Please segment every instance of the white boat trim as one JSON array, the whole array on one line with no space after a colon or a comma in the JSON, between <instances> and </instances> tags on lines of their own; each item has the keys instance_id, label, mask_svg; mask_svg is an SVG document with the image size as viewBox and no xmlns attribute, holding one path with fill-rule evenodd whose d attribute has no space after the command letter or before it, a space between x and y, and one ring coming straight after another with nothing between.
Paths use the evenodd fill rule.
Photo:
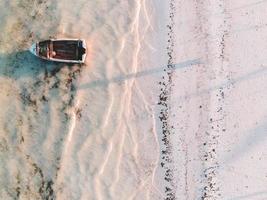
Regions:
<instances>
[{"instance_id":1,"label":"white boat trim","mask_svg":"<svg viewBox=\"0 0 267 200\"><path fill-rule=\"evenodd\" d=\"M71 63L84 63L83 60L79 61L75 60L66 60L51 58L45 60L58 62Z\"/></svg>"}]
</instances>

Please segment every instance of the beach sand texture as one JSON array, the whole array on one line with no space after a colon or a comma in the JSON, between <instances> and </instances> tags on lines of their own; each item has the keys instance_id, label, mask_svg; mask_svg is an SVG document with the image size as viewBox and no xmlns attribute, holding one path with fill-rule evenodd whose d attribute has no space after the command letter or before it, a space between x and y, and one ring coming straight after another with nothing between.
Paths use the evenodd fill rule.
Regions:
<instances>
[{"instance_id":1,"label":"beach sand texture","mask_svg":"<svg viewBox=\"0 0 267 200\"><path fill-rule=\"evenodd\" d=\"M102 200L149 199L154 200L195 199L212 200L216 199L235 200L241 199L258 200L267 199L267 193L265 187L267 181L266 142L267 97L266 54L266 1L254 0L242 1L216 0L212 1L140 0L98 0L94 1L82 0L0 0L0 157L0 199L9 200L13 199L30 200L46 199L73 200L83 199ZM82 38L86 40L88 48L86 64L80 65L72 65L45 61L31 55L28 49L32 43L49 38L62 38Z\"/></svg>"}]
</instances>

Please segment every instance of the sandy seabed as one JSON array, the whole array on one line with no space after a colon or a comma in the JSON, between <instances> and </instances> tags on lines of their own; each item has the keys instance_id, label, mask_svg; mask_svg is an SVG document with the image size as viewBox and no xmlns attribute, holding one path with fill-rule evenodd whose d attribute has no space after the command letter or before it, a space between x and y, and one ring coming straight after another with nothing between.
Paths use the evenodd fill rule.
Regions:
<instances>
[{"instance_id":1,"label":"sandy seabed","mask_svg":"<svg viewBox=\"0 0 267 200\"><path fill-rule=\"evenodd\" d=\"M267 117L266 34L266 0L252 0L243 1L217 0L211 2L206 0L195 1L159 0L110 0L106 1L70 0L0 0L0 153L0 199L8 199L34 200L43 199L76 200L80 199L115 200L135 199L168 200L180 199L191 200L199 199L208 200L222 199L229 200L260 200L267 199L266 185L267 181L266 126ZM88 48L87 59L85 65L72 65L43 61L30 54L28 49L32 43L41 40L60 37L69 38L85 38Z\"/></svg>"}]
</instances>

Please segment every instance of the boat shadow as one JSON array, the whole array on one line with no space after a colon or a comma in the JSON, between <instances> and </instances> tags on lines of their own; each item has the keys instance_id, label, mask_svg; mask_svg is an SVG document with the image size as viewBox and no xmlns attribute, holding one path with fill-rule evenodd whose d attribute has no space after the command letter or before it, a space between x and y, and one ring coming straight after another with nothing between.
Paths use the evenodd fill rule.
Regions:
<instances>
[{"instance_id":1,"label":"boat shadow","mask_svg":"<svg viewBox=\"0 0 267 200\"><path fill-rule=\"evenodd\" d=\"M25 77L35 77L43 73L51 73L52 75L57 73L63 67L68 67L70 68L75 65L77 66L77 64L61 63L54 62L41 59L33 55L30 51L26 50L15 52L8 54L0 54L0 76L4 76L7 77L14 79L19 79Z\"/></svg>"}]
</instances>

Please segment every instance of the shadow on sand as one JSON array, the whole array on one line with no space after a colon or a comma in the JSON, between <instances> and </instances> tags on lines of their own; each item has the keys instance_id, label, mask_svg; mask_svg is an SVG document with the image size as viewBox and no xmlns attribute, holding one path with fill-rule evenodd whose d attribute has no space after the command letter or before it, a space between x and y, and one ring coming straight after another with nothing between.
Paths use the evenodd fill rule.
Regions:
<instances>
[{"instance_id":1,"label":"shadow on sand","mask_svg":"<svg viewBox=\"0 0 267 200\"><path fill-rule=\"evenodd\" d=\"M121 83L128 80L136 78L138 78L155 74L160 73L161 73L164 71L166 71L166 67L159 67L157 68L151 69L129 74L126 74L114 77L110 79L103 79L92 81L86 84L79 86L78 89L88 89L98 87L104 87L114 83ZM195 59L191 60L188 60L183 62L177 63L172 65L172 70L175 70L184 68L199 64L201 64L201 60L199 59Z\"/></svg>"},{"instance_id":2,"label":"shadow on sand","mask_svg":"<svg viewBox=\"0 0 267 200\"><path fill-rule=\"evenodd\" d=\"M40 74L50 73L51 75L55 75L63 66L71 68L75 64L58 63L44 60L37 57L32 54L28 50L24 50L24 51L15 52L10 54L0 54L0 76L3 76L11 78L16 80L21 78L28 77L35 77L39 75Z\"/></svg>"}]
</instances>

